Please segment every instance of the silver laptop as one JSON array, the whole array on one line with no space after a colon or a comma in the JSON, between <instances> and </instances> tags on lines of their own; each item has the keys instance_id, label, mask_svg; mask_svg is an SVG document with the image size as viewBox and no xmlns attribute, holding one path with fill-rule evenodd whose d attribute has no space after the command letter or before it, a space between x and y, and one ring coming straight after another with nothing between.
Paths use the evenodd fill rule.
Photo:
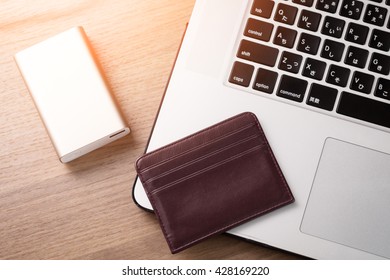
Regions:
<instances>
[{"instance_id":1,"label":"silver laptop","mask_svg":"<svg viewBox=\"0 0 390 280\"><path fill-rule=\"evenodd\" d=\"M390 0L363 1L341 0L207 0L197 0L147 148L150 151L236 114L246 111L255 113L262 125L277 159L296 199L295 203L231 230L231 234L317 259L390 259ZM152 209L141 184L136 180L133 192L134 200L143 208Z\"/></svg>"}]
</instances>

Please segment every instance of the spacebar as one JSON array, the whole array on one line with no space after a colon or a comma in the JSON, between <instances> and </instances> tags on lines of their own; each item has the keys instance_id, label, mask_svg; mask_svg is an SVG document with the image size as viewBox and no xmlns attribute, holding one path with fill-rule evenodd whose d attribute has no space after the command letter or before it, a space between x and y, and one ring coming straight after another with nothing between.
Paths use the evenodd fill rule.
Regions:
<instances>
[{"instance_id":1,"label":"spacebar","mask_svg":"<svg viewBox=\"0 0 390 280\"><path fill-rule=\"evenodd\" d=\"M390 104L385 103L353 94L346 92L342 92L339 103L337 109L337 113L368 122L389 128L390 128Z\"/></svg>"}]
</instances>

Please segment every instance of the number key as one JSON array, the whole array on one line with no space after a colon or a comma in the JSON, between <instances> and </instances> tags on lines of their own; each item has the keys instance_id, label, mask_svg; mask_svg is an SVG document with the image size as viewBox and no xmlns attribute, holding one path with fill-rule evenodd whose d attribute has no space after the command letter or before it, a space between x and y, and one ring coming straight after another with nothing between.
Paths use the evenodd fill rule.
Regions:
<instances>
[{"instance_id":1,"label":"number key","mask_svg":"<svg viewBox=\"0 0 390 280\"><path fill-rule=\"evenodd\" d=\"M342 6L341 5L340 15L348 18L355 19L359 19L362 11L363 6L363 2L354 0L344 0Z\"/></svg>"},{"instance_id":2,"label":"number key","mask_svg":"<svg viewBox=\"0 0 390 280\"><path fill-rule=\"evenodd\" d=\"M379 26L383 26L384 24L387 13L387 9L382 7L377 6L370 4L368 4L366 10L365 15L363 21L365 22Z\"/></svg>"},{"instance_id":3,"label":"number key","mask_svg":"<svg viewBox=\"0 0 390 280\"><path fill-rule=\"evenodd\" d=\"M328 12L333 13L335 13L336 12L339 1L340 0L318 0L316 5L316 9L317 9Z\"/></svg>"}]
</instances>

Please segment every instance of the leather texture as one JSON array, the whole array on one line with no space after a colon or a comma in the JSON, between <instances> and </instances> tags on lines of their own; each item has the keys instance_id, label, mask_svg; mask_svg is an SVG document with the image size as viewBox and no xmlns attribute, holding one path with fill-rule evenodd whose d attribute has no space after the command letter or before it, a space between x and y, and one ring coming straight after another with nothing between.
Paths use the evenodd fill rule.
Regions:
<instances>
[{"instance_id":1,"label":"leather texture","mask_svg":"<svg viewBox=\"0 0 390 280\"><path fill-rule=\"evenodd\" d=\"M246 112L226 120L152 152L146 154L138 159L136 163L136 169L138 174L157 217L172 254L176 253L209 237L226 231L249 220L271 211L294 201L293 196L273 154L258 120L254 114Z\"/></svg>"}]
</instances>

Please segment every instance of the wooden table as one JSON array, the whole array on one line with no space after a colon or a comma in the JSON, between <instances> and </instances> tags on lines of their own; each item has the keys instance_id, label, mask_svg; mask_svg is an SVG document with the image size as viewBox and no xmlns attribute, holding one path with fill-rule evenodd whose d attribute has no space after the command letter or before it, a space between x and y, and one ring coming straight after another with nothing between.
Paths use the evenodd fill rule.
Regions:
<instances>
[{"instance_id":1,"label":"wooden table","mask_svg":"<svg viewBox=\"0 0 390 280\"><path fill-rule=\"evenodd\" d=\"M0 8L0 117L0 259L292 259L301 257L295 255L249 243L227 235L218 236L175 255L171 255L154 216L138 208L134 203L131 196L132 186L135 176L134 162L143 152L167 82L184 29L192 10L194 0L159 0L125 1L91 0L49 1L45 0L25 1L1 1ZM69 164L60 164L27 90L13 60L14 53L78 24L84 27L101 63L114 94L132 131L129 136L89 154Z\"/></svg>"}]
</instances>

